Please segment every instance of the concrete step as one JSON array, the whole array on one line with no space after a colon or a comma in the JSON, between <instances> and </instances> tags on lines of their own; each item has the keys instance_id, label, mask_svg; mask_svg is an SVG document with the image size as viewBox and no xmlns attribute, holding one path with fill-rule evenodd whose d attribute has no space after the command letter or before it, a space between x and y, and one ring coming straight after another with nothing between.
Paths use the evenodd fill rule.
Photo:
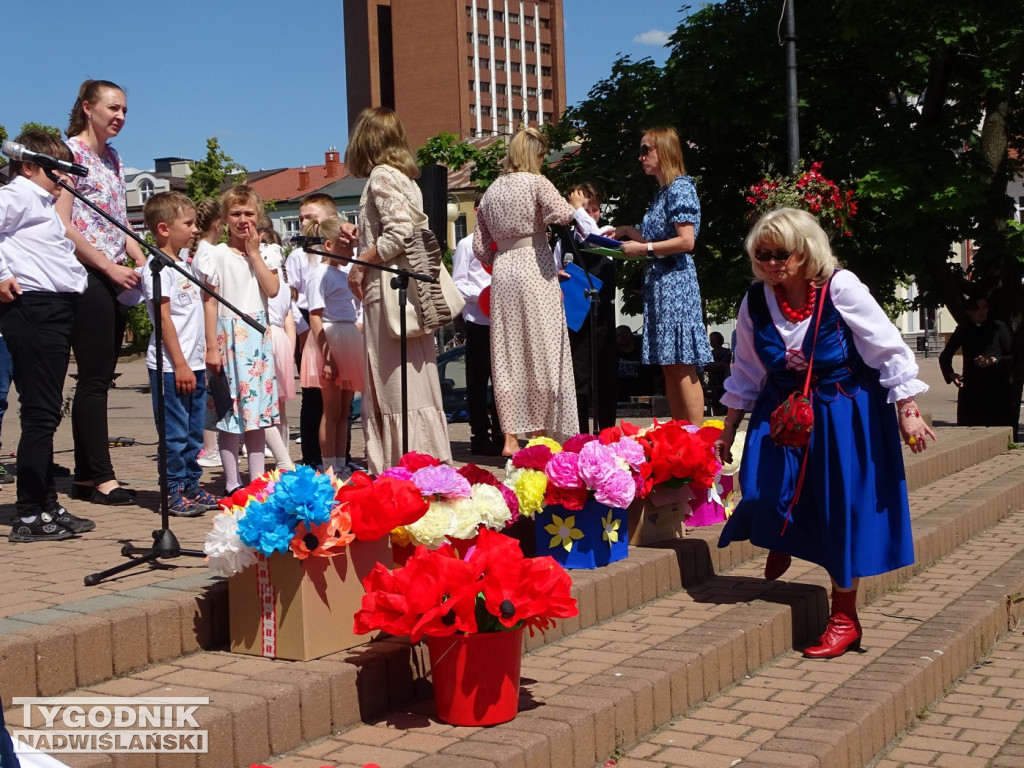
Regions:
<instances>
[{"instance_id":1,"label":"concrete step","mask_svg":"<svg viewBox=\"0 0 1024 768\"><path fill-rule=\"evenodd\" d=\"M954 765L958 768L1020 768L1024 763L1024 687L1021 677L1024 666L1024 633L1018 623L999 641L991 652L957 681L940 700L918 715L903 734L889 744L870 765L874 768L915 768L919 766Z\"/></svg>"},{"instance_id":2,"label":"concrete step","mask_svg":"<svg viewBox=\"0 0 1024 768\"><path fill-rule=\"evenodd\" d=\"M327 735L343 730L358 737L363 723L386 716L413 728L405 735L392 729L384 736L399 737L432 734L445 727L428 719L430 704L421 677L426 665L420 649L395 639L371 643L349 652L308 663L280 662L210 650L225 646L226 606L222 584L205 590L144 587L133 605L73 616L0 635L0 669L5 707L13 696L87 692L110 695L210 696L213 703L200 717L210 732L212 752L189 765L246 765L314 743L313 750L323 749ZM592 753L572 722L548 725L557 686L581 685L592 660L594 642L637 649L638 628L665 647L633 659L631 677L600 686L604 692L626 685L613 699L634 711L636 695L650 701L651 716L621 731L636 738L766 662L816 634L825 614L824 590L815 585L767 585L757 578L723 581L713 573L754 558L752 574L762 568L761 552L749 547L745 557L709 546L706 530L666 547L633 549L629 559L598 571L573 573L582 616L562 624L554 633L528 641L528 660L537 659L536 684L556 687L536 690L544 711L541 738L530 737L523 744L553 743L555 733L571 736L573 764L582 765L606 746L629 743L594 721ZM1020 456L1006 453L915 493L914 509L920 562L948 550L1024 501ZM139 764L116 755L76 756L74 765ZM680 667L661 657L681 658L671 639L686 633L686 663ZM978 433L974 456L994 450L995 438ZM954 465L937 450L930 455L936 475ZM366 738L382 738L380 728L371 726ZM525 764L563 766L556 759L542 764L532 759ZM569 678L549 680L553 669ZM602 640L601 632L611 632L615 640Z\"/></svg>"}]
</instances>

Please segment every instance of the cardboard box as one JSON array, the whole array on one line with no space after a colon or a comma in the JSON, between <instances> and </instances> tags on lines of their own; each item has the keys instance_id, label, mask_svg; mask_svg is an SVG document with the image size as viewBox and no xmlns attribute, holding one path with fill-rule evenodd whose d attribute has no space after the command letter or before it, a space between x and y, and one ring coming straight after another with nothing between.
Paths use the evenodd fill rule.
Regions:
<instances>
[{"instance_id":1,"label":"cardboard box","mask_svg":"<svg viewBox=\"0 0 1024 768\"><path fill-rule=\"evenodd\" d=\"M630 545L638 546L685 537L685 522L691 511L690 502L694 497L688 485L677 489L658 487L648 498L635 500L628 510L628 541Z\"/></svg>"},{"instance_id":2,"label":"cardboard box","mask_svg":"<svg viewBox=\"0 0 1024 768\"><path fill-rule=\"evenodd\" d=\"M231 652L294 660L311 660L366 643L369 637L353 634L353 616L360 607L364 590L361 582L379 561L389 568L393 565L389 536L373 542L354 542L333 557L310 557L302 561L289 554L275 553L268 558L260 557L258 563L232 576L228 580L230 645Z\"/></svg>"}]
</instances>

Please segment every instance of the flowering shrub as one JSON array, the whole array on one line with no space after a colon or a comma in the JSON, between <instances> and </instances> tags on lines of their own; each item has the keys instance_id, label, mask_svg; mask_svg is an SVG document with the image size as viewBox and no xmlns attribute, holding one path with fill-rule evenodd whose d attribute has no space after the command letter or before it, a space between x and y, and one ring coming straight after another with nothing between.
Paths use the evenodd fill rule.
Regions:
<instances>
[{"instance_id":1,"label":"flowering shrub","mask_svg":"<svg viewBox=\"0 0 1024 768\"><path fill-rule=\"evenodd\" d=\"M814 162L810 168L794 178L780 175L766 177L745 191L746 201L751 207L751 219L755 220L765 213L784 207L802 209L815 215L825 232L851 236L850 221L857 213L857 202L851 189L844 190L835 182L821 174L822 162Z\"/></svg>"},{"instance_id":2,"label":"flowering shrub","mask_svg":"<svg viewBox=\"0 0 1024 768\"><path fill-rule=\"evenodd\" d=\"M499 531L518 517L519 504L513 492L502 487L493 474L473 464L459 469L440 463L436 458L411 451L400 459L399 465L385 471L380 478L392 478L413 484L427 508L426 513L413 523L398 527L392 532L393 541L400 545L408 544L423 545L435 550L453 539L468 540L476 536L481 527Z\"/></svg>"},{"instance_id":3,"label":"flowering shrub","mask_svg":"<svg viewBox=\"0 0 1024 768\"><path fill-rule=\"evenodd\" d=\"M373 540L384 536L394 527L413 523L425 514L427 505L419 491L411 482L393 478L370 479L365 473L354 473L351 485L345 485L330 472L322 474L304 465L293 470L268 472L221 502L221 512L214 517L212 530L207 533L204 547L211 570L225 576L240 572L256 561L258 554L288 553L300 559L312 556L332 556L354 540Z\"/></svg>"},{"instance_id":4,"label":"flowering shrub","mask_svg":"<svg viewBox=\"0 0 1024 768\"><path fill-rule=\"evenodd\" d=\"M447 636L458 632L470 634L514 629L525 624L533 632L551 627L553 618L568 618L578 614L576 600L570 596L571 581L564 569L549 557L525 559L515 539L482 528L476 547L463 559L447 544L435 550L420 545L404 567L391 571L378 563L363 582L366 593L354 618L354 632L362 635L379 629L397 636L409 635L413 643L425 636Z\"/></svg>"}]
</instances>

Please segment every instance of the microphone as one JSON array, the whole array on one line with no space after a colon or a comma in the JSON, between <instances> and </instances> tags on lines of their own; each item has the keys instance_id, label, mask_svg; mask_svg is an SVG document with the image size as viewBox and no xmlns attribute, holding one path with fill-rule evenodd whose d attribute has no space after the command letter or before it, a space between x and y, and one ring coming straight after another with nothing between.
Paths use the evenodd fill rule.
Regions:
<instances>
[{"instance_id":1,"label":"microphone","mask_svg":"<svg viewBox=\"0 0 1024 768\"><path fill-rule=\"evenodd\" d=\"M291 238L290 243L295 246L304 248L310 246L320 245L326 243L326 238L322 237L296 235Z\"/></svg>"},{"instance_id":2,"label":"microphone","mask_svg":"<svg viewBox=\"0 0 1024 768\"><path fill-rule=\"evenodd\" d=\"M0 150L2 154L13 160L33 163L44 169L55 170L81 177L87 177L88 169L82 165L58 159L50 155L35 152L13 141L4 141Z\"/></svg>"}]
</instances>

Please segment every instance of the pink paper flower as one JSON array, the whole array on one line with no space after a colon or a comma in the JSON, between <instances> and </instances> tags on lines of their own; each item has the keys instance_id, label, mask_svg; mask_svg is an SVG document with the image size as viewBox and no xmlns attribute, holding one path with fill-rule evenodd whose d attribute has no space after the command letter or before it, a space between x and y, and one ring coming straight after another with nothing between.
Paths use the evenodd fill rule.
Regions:
<instances>
[{"instance_id":1,"label":"pink paper flower","mask_svg":"<svg viewBox=\"0 0 1024 768\"><path fill-rule=\"evenodd\" d=\"M596 435L581 433L569 438L564 444L563 451L575 453L579 453L583 446L589 442L599 439Z\"/></svg>"},{"instance_id":2,"label":"pink paper flower","mask_svg":"<svg viewBox=\"0 0 1024 768\"><path fill-rule=\"evenodd\" d=\"M646 460L642 446L634 440L626 437L622 437L615 443L613 443L608 446L617 456L625 461L634 471L639 471L640 467Z\"/></svg>"},{"instance_id":3,"label":"pink paper flower","mask_svg":"<svg viewBox=\"0 0 1024 768\"><path fill-rule=\"evenodd\" d=\"M632 502L636 493L636 484L632 475L627 471L619 470L612 473L599 487L594 489L594 498L599 503L618 508L627 508Z\"/></svg>"},{"instance_id":4,"label":"pink paper flower","mask_svg":"<svg viewBox=\"0 0 1024 768\"><path fill-rule=\"evenodd\" d=\"M425 497L437 496L443 498L467 498L471 496L472 490L470 483L452 467L447 465L440 465L436 466L426 466L412 473L412 480L420 490Z\"/></svg>"},{"instance_id":5,"label":"pink paper flower","mask_svg":"<svg viewBox=\"0 0 1024 768\"><path fill-rule=\"evenodd\" d=\"M584 483L579 474L579 454L563 450L563 451L553 456L544 468L545 473L552 484L563 489L576 489L584 487Z\"/></svg>"},{"instance_id":6,"label":"pink paper flower","mask_svg":"<svg viewBox=\"0 0 1024 768\"><path fill-rule=\"evenodd\" d=\"M381 475L383 477L390 477L398 480L409 481L413 479L413 473L404 467L400 466L395 466L385 470Z\"/></svg>"},{"instance_id":7,"label":"pink paper flower","mask_svg":"<svg viewBox=\"0 0 1024 768\"><path fill-rule=\"evenodd\" d=\"M532 469L543 471L548 462L552 457L552 453L551 449L544 445L537 445L517 451L512 458L512 463L514 467Z\"/></svg>"}]
</instances>

